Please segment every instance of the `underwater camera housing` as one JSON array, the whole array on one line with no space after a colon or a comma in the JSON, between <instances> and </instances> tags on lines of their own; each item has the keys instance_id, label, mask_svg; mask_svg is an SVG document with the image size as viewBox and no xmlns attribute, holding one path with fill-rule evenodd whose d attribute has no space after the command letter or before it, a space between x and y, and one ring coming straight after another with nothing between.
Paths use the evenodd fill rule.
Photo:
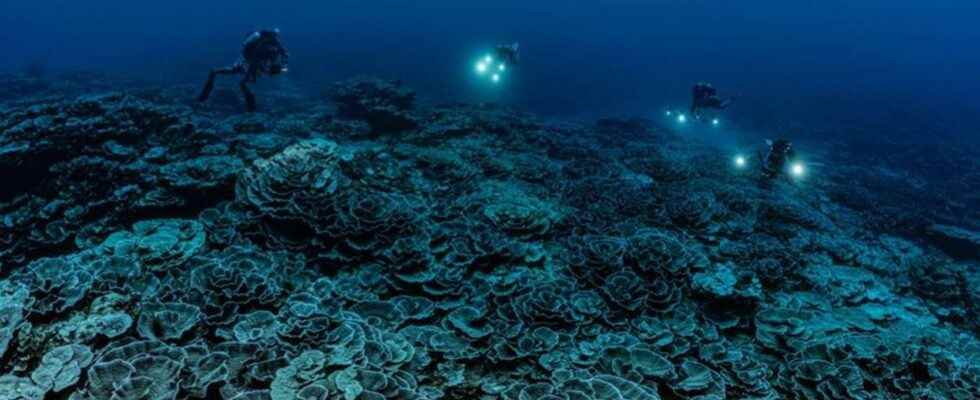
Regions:
<instances>
[{"instance_id":1,"label":"underwater camera housing","mask_svg":"<svg viewBox=\"0 0 980 400\"><path fill-rule=\"evenodd\" d=\"M282 56L279 56L270 62L267 69L270 75L278 75L283 73L288 72L288 68Z\"/></svg>"},{"instance_id":2,"label":"underwater camera housing","mask_svg":"<svg viewBox=\"0 0 980 400\"><path fill-rule=\"evenodd\" d=\"M289 68L286 64L286 58L281 54L279 54L269 62L268 71L269 69L269 75L278 75L289 71Z\"/></svg>"}]
</instances>

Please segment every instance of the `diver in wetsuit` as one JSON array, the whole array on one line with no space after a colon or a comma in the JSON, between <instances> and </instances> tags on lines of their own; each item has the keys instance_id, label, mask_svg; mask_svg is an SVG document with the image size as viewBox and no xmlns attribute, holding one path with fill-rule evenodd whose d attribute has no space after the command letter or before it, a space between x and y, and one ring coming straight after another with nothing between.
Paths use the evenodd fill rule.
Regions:
<instances>
[{"instance_id":1,"label":"diver in wetsuit","mask_svg":"<svg viewBox=\"0 0 980 400\"><path fill-rule=\"evenodd\" d=\"M519 43L515 43L508 45L499 45L494 48L494 57L502 63L509 66L519 64Z\"/></svg>"},{"instance_id":2,"label":"diver in wetsuit","mask_svg":"<svg viewBox=\"0 0 980 400\"><path fill-rule=\"evenodd\" d=\"M711 84L701 82L694 85L692 89L692 103L690 112L696 119L701 120L703 116L703 110L708 109L721 110L727 108L734 101L733 97L723 99L717 95L717 90Z\"/></svg>"},{"instance_id":3,"label":"diver in wetsuit","mask_svg":"<svg viewBox=\"0 0 980 400\"><path fill-rule=\"evenodd\" d=\"M778 139L774 141L770 140L765 140L769 150L763 157L760 153L762 160L761 167L763 177L770 180L778 178L786 168L786 163L795 159L795 151L790 141L785 139Z\"/></svg>"},{"instance_id":4,"label":"diver in wetsuit","mask_svg":"<svg viewBox=\"0 0 980 400\"><path fill-rule=\"evenodd\" d=\"M198 98L199 103L207 100L214 86L215 76L220 75L243 75L239 85L244 98L248 112L254 112L256 108L255 96L247 85L255 82L262 73L272 76L287 72L288 54L280 40L278 28L275 30L265 30L254 32L247 36L242 46L241 58L234 64L228 67L215 69L210 72L207 82Z\"/></svg>"}]
</instances>

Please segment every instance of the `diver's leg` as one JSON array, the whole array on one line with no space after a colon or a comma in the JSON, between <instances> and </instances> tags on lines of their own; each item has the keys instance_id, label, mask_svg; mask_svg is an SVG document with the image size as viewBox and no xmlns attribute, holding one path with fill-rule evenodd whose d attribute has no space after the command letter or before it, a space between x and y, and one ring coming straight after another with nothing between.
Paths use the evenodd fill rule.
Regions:
<instances>
[{"instance_id":1,"label":"diver's leg","mask_svg":"<svg viewBox=\"0 0 980 400\"><path fill-rule=\"evenodd\" d=\"M255 97L253 93L247 85L249 79L245 78L240 81L240 88L244 98L246 105L246 112L254 112L256 109L256 101Z\"/></svg>"},{"instance_id":2,"label":"diver's leg","mask_svg":"<svg viewBox=\"0 0 980 400\"><path fill-rule=\"evenodd\" d=\"M254 112L256 109L256 100L254 95L247 85L247 80L243 79L240 83L240 88L246 103L246 112Z\"/></svg>"},{"instance_id":3,"label":"diver's leg","mask_svg":"<svg viewBox=\"0 0 980 400\"><path fill-rule=\"evenodd\" d=\"M254 112L256 109L256 100L254 94L248 86L248 83L256 81L259 73L257 66L253 65L248 68L248 69L240 82L240 88L246 103L246 108L247 112Z\"/></svg>"},{"instance_id":4,"label":"diver's leg","mask_svg":"<svg viewBox=\"0 0 980 400\"><path fill-rule=\"evenodd\" d=\"M212 70L209 74L208 78L202 90L197 99L198 102L205 102L209 97L213 89L214 85L215 78L217 74L216 70Z\"/></svg>"},{"instance_id":5,"label":"diver's leg","mask_svg":"<svg viewBox=\"0 0 980 400\"><path fill-rule=\"evenodd\" d=\"M235 74L240 72L236 66L214 69L210 72L207 80L197 100L200 102L205 102L209 97L214 87L215 79L217 75L222 75Z\"/></svg>"},{"instance_id":6,"label":"diver's leg","mask_svg":"<svg viewBox=\"0 0 980 400\"><path fill-rule=\"evenodd\" d=\"M704 104L699 104L692 107L690 116L692 120L697 121L702 121L705 116L705 111L706 109Z\"/></svg>"}]
</instances>

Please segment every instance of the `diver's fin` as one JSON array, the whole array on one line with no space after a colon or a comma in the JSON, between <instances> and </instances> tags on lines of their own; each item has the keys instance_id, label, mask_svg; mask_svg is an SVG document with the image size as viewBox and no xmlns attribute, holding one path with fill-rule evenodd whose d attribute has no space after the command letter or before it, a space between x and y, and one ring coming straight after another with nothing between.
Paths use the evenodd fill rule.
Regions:
<instances>
[{"instance_id":1,"label":"diver's fin","mask_svg":"<svg viewBox=\"0 0 980 400\"><path fill-rule=\"evenodd\" d=\"M210 73L207 81L197 99L198 102L203 102L207 101L214 87L215 76L216 74L212 72Z\"/></svg>"},{"instance_id":2,"label":"diver's fin","mask_svg":"<svg viewBox=\"0 0 980 400\"><path fill-rule=\"evenodd\" d=\"M246 111L250 113L255 112L256 108L256 100L254 95L244 82L240 83L240 88L246 104Z\"/></svg>"}]
</instances>

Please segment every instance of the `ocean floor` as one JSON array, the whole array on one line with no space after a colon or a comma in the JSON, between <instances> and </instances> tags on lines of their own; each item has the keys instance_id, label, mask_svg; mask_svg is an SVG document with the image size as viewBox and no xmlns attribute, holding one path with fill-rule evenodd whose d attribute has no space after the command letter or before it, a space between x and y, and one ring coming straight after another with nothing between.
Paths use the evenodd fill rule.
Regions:
<instances>
[{"instance_id":1,"label":"ocean floor","mask_svg":"<svg viewBox=\"0 0 980 400\"><path fill-rule=\"evenodd\" d=\"M204 107L191 104L196 86L156 87L78 74L45 80L0 76L0 337L0 399L414 399L601 400L628 399L980 399L980 220L977 216L980 170L967 147L933 152L880 143L875 153L828 143L819 173L766 186L753 168L733 169L731 154L679 135L651 120L609 118L590 124L545 122L531 115L496 105L421 105L407 86L367 77L338 83L317 99L279 90L259 93L260 114L242 114L237 92L225 86ZM950 168L960 168L962 178L947 179Z\"/></svg>"}]
</instances>

